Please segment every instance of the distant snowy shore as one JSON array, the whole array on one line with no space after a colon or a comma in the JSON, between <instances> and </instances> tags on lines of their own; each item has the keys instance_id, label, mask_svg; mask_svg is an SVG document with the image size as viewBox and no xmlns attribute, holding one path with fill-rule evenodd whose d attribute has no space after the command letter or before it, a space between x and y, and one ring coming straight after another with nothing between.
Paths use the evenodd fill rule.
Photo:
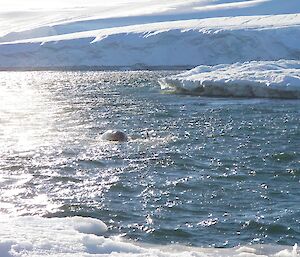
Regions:
<instances>
[{"instance_id":1,"label":"distant snowy shore","mask_svg":"<svg viewBox=\"0 0 300 257\"><path fill-rule=\"evenodd\" d=\"M13 41L0 44L0 69L31 68L76 67L100 67L104 69L117 67L127 69L163 69L174 66L185 68L194 67L198 65L211 65L259 60L300 59L300 14L290 14L288 15L231 17L154 23L79 32L54 36Z\"/></svg>"},{"instance_id":2,"label":"distant snowy shore","mask_svg":"<svg viewBox=\"0 0 300 257\"><path fill-rule=\"evenodd\" d=\"M0 70L81 69L103 70L116 69L120 70L155 69L188 69L201 65L231 64L237 62L256 61L276 61L281 59L294 60L300 60L300 9L299 0L195 0L174 0L170 1L152 0L114 0L107 2L92 0L84 2L72 0L66 1L53 0L45 5L36 0L27 1L25 6L16 4L19 0L12 0L1 5L0 16Z\"/></svg>"}]
</instances>

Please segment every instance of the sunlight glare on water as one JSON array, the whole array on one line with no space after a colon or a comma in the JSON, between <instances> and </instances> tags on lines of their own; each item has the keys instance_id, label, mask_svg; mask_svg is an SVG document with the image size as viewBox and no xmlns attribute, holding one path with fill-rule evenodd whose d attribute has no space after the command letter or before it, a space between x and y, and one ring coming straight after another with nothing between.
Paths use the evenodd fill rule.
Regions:
<instances>
[{"instance_id":1,"label":"sunlight glare on water","mask_svg":"<svg viewBox=\"0 0 300 257\"><path fill-rule=\"evenodd\" d=\"M5 149L13 149L17 151L25 151L33 150L42 145L45 141L44 135L51 130L51 112L53 108L50 103L46 93L39 89L38 85L32 85L33 73L31 76L24 73L11 73L7 73L2 80L0 99L0 111L1 133L2 131L1 139L4 144L0 145Z\"/></svg>"},{"instance_id":2,"label":"sunlight glare on water","mask_svg":"<svg viewBox=\"0 0 300 257\"><path fill-rule=\"evenodd\" d=\"M242 99L208 98L161 93L157 79L176 72L91 72L1 72L0 96L0 212L12 215L37 215L53 217L86 216L101 219L108 227L108 235L124 235L128 238L147 243L169 244L174 242L192 246L230 247L239 245L263 243L293 245L300 240L299 215L299 179L300 163L299 100ZM100 134L110 129L120 129L129 136L128 142L114 143L103 141Z\"/></svg>"}]
</instances>

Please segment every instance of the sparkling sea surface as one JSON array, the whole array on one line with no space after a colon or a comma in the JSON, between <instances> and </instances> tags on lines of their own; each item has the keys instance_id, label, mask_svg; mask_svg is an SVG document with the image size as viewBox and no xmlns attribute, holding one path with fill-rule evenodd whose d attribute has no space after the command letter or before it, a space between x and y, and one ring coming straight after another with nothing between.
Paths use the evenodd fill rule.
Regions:
<instances>
[{"instance_id":1,"label":"sparkling sea surface","mask_svg":"<svg viewBox=\"0 0 300 257\"><path fill-rule=\"evenodd\" d=\"M14 216L35 215L46 217L58 217L81 216L101 219L109 228L108 235L120 235L139 242L155 244L179 243L185 245L209 247L229 247L252 244L268 244L293 245L300 242L300 100L208 98L161 92L157 79L177 72L164 71L109 72L89 71L79 72L40 71L36 72L0 72L0 213ZM130 137L129 142L115 143L103 141L100 136L108 129L121 129Z\"/></svg>"}]
</instances>

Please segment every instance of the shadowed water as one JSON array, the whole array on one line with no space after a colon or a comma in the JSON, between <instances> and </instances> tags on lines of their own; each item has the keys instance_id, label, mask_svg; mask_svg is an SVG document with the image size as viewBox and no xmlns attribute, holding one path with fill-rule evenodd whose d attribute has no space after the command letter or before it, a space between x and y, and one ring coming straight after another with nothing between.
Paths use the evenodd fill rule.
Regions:
<instances>
[{"instance_id":1,"label":"shadowed water","mask_svg":"<svg viewBox=\"0 0 300 257\"><path fill-rule=\"evenodd\" d=\"M188 245L224 247L257 243L292 245L300 241L300 201L300 100L237 99L205 98L161 93L157 82L158 78L175 73L167 72L4 72L0 74L0 212L12 215L39 215L48 217L83 216L99 218L109 226L109 235L120 235L143 242L166 244L177 242ZM130 141L122 143L105 142L99 136L108 129L120 129L127 133Z\"/></svg>"}]
</instances>

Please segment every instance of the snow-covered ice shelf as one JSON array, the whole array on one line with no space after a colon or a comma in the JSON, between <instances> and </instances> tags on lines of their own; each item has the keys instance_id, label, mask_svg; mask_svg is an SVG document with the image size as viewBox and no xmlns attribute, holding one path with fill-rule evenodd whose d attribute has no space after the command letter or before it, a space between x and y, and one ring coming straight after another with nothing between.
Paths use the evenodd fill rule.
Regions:
<instances>
[{"instance_id":1,"label":"snow-covered ice shelf","mask_svg":"<svg viewBox=\"0 0 300 257\"><path fill-rule=\"evenodd\" d=\"M120 27L82 32L39 38L21 40L0 44L0 68L33 67L54 67L79 66L88 66L142 68L179 66L184 67L194 67L201 64L212 65L223 63L229 63L259 60L300 59L300 14L289 14L291 15L241 17L213 18L209 19L166 22Z\"/></svg>"},{"instance_id":2,"label":"snow-covered ice shelf","mask_svg":"<svg viewBox=\"0 0 300 257\"><path fill-rule=\"evenodd\" d=\"M83 5L71 0L67 3L57 0L53 0L51 8L45 8L36 0L31 0L18 11L13 1L1 6L0 15L0 69L29 68L38 68L91 67L95 66L100 67L135 69L156 68L190 68L200 65L211 65L258 60L278 60L283 59L300 60L300 9L299 0L254 0L248 1L238 0L189 0L183 1L139 0L114 0L104 4L103 1L89 0Z\"/></svg>"},{"instance_id":3,"label":"snow-covered ice shelf","mask_svg":"<svg viewBox=\"0 0 300 257\"><path fill-rule=\"evenodd\" d=\"M177 75L159 80L162 90L172 90L185 93L205 96L236 97L252 97L275 98L300 98L300 61L287 60L273 61L255 61L242 63L228 64L224 64L213 66L199 66L187 72Z\"/></svg>"}]
</instances>

